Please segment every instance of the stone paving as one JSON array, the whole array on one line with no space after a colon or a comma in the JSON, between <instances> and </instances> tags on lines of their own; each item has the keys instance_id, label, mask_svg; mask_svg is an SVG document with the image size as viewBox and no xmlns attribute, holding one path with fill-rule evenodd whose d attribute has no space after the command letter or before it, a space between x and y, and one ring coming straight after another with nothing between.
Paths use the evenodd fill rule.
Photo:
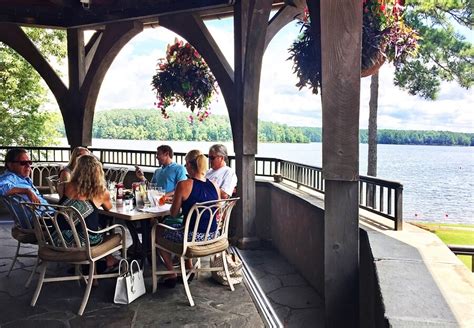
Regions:
<instances>
[{"instance_id":1,"label":"stone paving","mask_svg":"<svg viewBox=\"0 0 474 328\"><path fill-rule=\"evenodd\" d=\"M36 276L28 289L24 287L34 260L27 258L19 259L10 277L6 276L16 248L16 242L10 235L11 224L3 222L4 215L0 215L0 272L0 328L9 327L137 327L207 327L211 326L228 327L263 327L264 324L244 283L236 286L236 290L232 292L226 287L217 284L207 275L203 274L198 281L194 280L191 284L191 289L196 305L190 308L182 284L173 289L160 288L156 294L151 294L151 280L149 266L145 266L145 277L148 293L129 305L117 305L112 302L116 279L101 279L98 287L93 288L86 310L82 317L76 314L83 296L84 284L80 288L77 282L65 282L44 284L35 308L29 306L37 281ZM296 271L292 266L273 249L267 248L258 250L239 250L247 264L285 327L323 327L324 315L322 298ZM65 274L67 267L51 264L48 273ZM33 254L37 251L35 246L23 245L22 250Z\"/></svg>"},{"instance_id":2,"label":"stone paving","mask_svg":"<svg viewBox=\"0 0 474 328\"><path fill-rule=\"evenodd\" d=\"M240 251L253 274L273 307L279 318L285 327L324 327L324 306L322 298L286 260L274 250L269 248L258 250L240 250Z\"/></svg>"},{"instance_id":3,"label":"stone paving","mask_svg":"<svg viewBox=\"0 0 474 328\"><path fill-rule=\"evenodd\" d=\"M117 305L113 303L115 279L101 279L98 287L93 288L86 310L82 318L76 314L83 296L84 286L79 287L77 282L58 282L44 284L36 306L29 306L37 281L36 276L30 287L25 290L24 285L33 264L33 259L20 259L10 277L5 277L16 249L16 242L10 235L11 224L0 224L0 327L108 327L179 327L264 327L263 322L244 284L237 285L235 291L231 292L227 287L219 285L204 275L191 283L191 291L197 306L190 308L182 284L173 289L160 288L156 294L151 294L151 275L145 268L146 284L148 293L129 305ZM64 273L68 268L51 264L50 269ZM36 250L33 245L25 249L34 254Z\"/></svg>"}]
</instances>

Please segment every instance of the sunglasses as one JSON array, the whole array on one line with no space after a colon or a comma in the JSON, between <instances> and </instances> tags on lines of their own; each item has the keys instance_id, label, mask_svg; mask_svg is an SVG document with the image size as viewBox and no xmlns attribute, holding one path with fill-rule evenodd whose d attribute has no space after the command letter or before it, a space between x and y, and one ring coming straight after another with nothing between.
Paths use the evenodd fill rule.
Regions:
<instances>
[{"instance_id":1,"label":"sunglasses","mask_svg":"<svg viewBox=\"0 0 474 328\"><path fill-rule=\"evenodd\" d=\"M209 160L213 161L215 159L220 156L209 156Z\"/></svg>"},{"instance_id":2,"label":"sunglasses","mask_svg":"<svg viewBox=\"0 0 474 328\"><path fill-rule=\"evenodd\" d=\"M14 163L18 163L22 166L26 166L27 165L31 166L34 163L30 160L28 161L11 161Z\"/></svg>"}]
</instances>

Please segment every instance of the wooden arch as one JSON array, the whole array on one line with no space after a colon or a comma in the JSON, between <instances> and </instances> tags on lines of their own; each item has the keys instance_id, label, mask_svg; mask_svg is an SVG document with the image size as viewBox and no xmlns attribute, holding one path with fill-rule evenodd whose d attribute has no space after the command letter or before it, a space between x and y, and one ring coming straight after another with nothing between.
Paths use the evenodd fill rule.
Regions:
<instances>
[{"instance_id":1,"label":"wooden arch","mask_svg":"<svg viewBox=\"0 0 474 328\"><path fill-rule=\"evenodd\" d=\"M142 24L134 22L122 22L107 25L103 31L96 32L87 45L84 45L84 35L82 29L67 29L69 81L69 87L66 87L58 75L20 27L14 24L0 23L0 41L6 44L17 52L34 67L50 88L58 103L62 115L69 144L73 147L81 145L90 145L92 136L92 125L95 106L102 81L114 58L128 41L144 29Z\"/></svg>"}]
</instances>

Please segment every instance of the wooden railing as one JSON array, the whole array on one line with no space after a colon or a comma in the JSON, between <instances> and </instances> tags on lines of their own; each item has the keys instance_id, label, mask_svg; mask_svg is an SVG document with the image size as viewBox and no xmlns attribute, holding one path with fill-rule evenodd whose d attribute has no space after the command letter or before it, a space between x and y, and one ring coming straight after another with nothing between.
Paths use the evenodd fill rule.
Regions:
<instances>
[{"instance_id":1,"label":"wooden railing","mask_svg":"<svg viewBox=\"0 0 474 328\"><path fill-rule=\"evenodd\" d=\"M394 221L396 230L401 230L403 225L403 185L397 182L366 176L359 176L359 201L360 207ZM276 174L280 174L283 179L295 183L298 188L303 187L319 192L324 193L324 181L321 168L279 159L272 158L255 157L255 176L271 177ZM91 152L105 165L137 165L147 167L157 167L156 151L91 148ZM63 147L24 147L29 151L31 159L36 163L65 163L69 161L70 149ZM185 153L174 152L174 160L180 164L184 164ZM5 152L11 147L0 147L0 162L4 161ZM235 167L235 156L229 156L229 166Z\"/></svg>"}]
</instances>

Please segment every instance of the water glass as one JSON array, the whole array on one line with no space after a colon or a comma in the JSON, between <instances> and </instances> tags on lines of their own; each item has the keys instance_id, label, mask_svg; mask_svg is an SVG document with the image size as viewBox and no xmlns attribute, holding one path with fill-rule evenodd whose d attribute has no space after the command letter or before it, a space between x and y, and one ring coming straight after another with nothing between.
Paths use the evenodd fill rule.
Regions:
<instances>
[{"instance_id":1,"label":"water glass","mask_svg":"<svg viewBox=\"0 0 474 328\"><path fill-rule=\"evenodd\" d=\"M155 189L148 189L147 194L148 192L148 198L151 206L158 206L158 203L155 203L156 196L157 194L157 190Z\"/></svg>"},{"instance_id":2,"label":"water glass","mask_svg":"<svg viewBox=\"0 0 474 328\"><path fill-rule=\"evenodd\" d=\"M107 190L109 191L111 200L113 204L114 203L115 205L116 195L116 191L115 184L117 184L113 181L106 181Z\"/></svg>"}]
</instances>

